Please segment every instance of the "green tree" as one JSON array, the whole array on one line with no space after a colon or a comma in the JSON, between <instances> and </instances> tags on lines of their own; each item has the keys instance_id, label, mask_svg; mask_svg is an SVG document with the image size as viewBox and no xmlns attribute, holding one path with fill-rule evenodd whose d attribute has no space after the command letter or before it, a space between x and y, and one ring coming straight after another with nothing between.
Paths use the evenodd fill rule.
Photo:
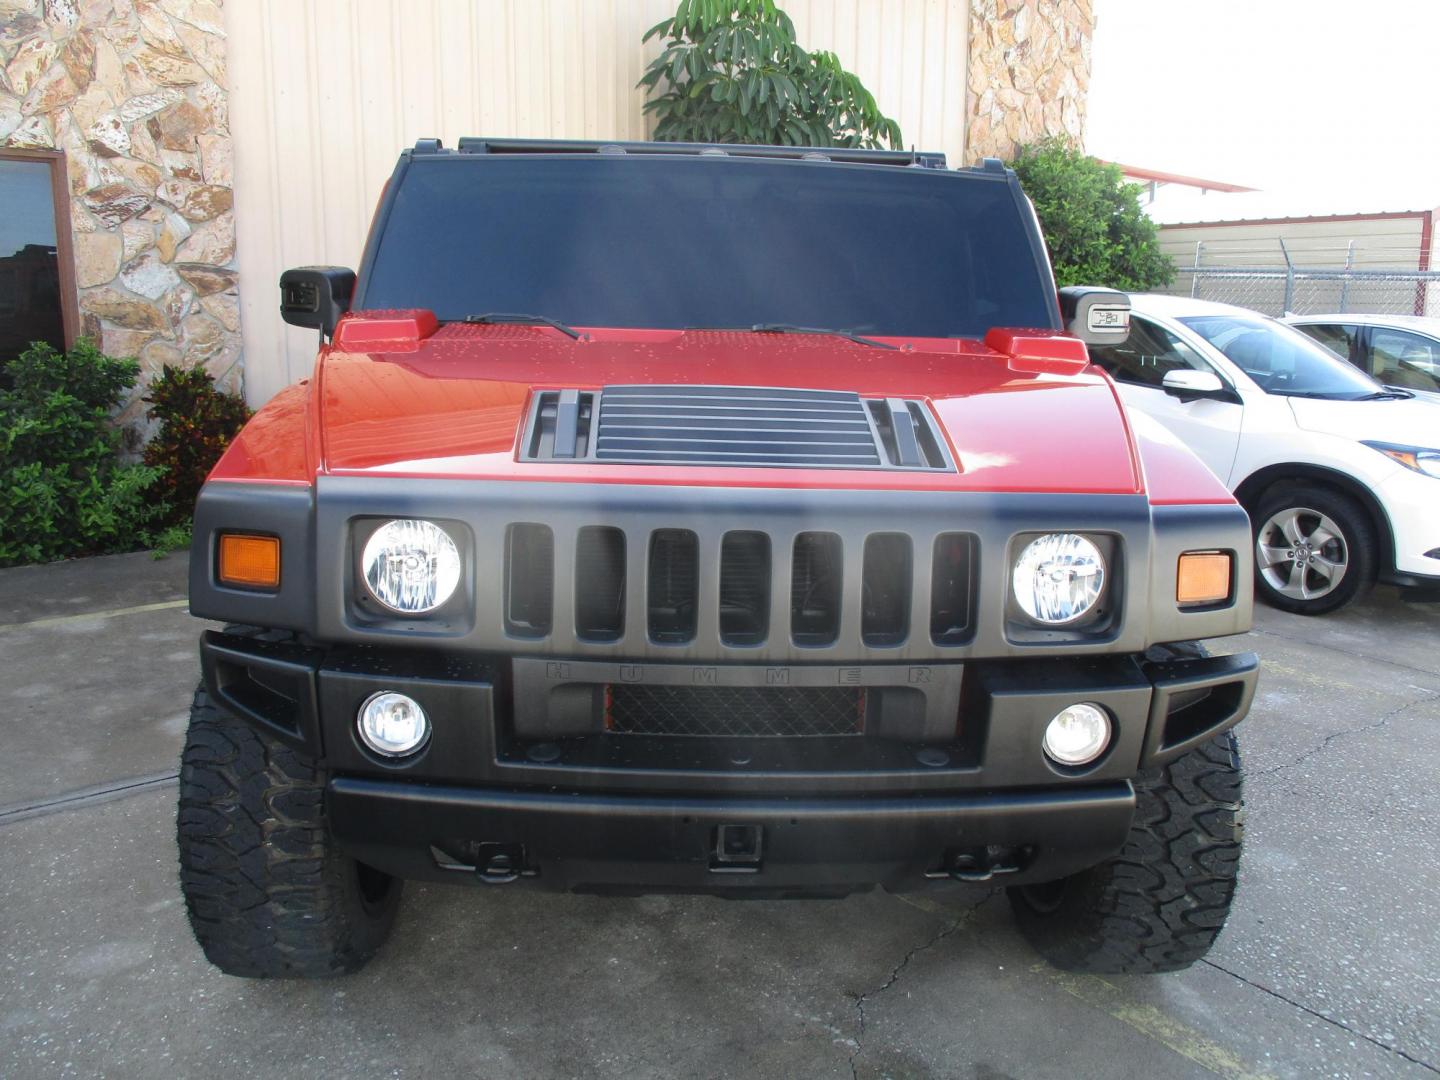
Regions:
<instances>
[{"instance_id":1,"label":"green tree","mask_svg":"<svg viewBox=\"0 0 1440 1080\"><path fill-rule=\"evenodd\" d=\"M1141 186L1126 182L1119 167L1091 158L1063 138L1054 138L1021 148L1012 164L1035 208L1048 245L1058 285L1102 285L1129 291L1146 291L1168 285L1175 275L1172 261L1159 250L1157 225L1142 210L1140 200Z\"/></svg>"},{"instance_id":2,"label":"green tree","mask_svg":"<svg viewBox=\"0 0 1440 1080\"><path fill-rule=\"evenodd\" d=\"M770 0L681 0L675 14L645 32L644 42L659 36L666 45L637 84L652 95L644 107L656 117L655 140L855 148L902 147L902 137L897 123L880 112L873 97L855 75L845 70L833 52L808 52L797 44L792 20Z\"/></svg>"}]
</instances>

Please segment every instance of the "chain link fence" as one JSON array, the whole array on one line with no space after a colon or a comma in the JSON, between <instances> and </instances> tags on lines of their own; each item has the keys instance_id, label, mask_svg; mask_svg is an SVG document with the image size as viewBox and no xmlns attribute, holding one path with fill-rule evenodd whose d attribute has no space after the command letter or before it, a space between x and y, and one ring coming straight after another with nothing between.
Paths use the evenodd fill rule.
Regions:
<instances>
[{"instance_id":1,"label":"chain link fence","mask_svg":"<svg viewBox=\"0 0 1440 1080\"><path fill-rule=\"evenodd\" d=\"M1327 259L1312 250L1293 255L1282 240L1265 250L1206 250L1206 244L1197 242L1192 263L1178 266L1176 276L1166 293L1237 305L1270 315L1352 313L1440 316L1440 271L1423 270L1375 265L1375 254L1367 251L1364 265L1357 265L1354 247Z\"/></svg>"}]
</instances>

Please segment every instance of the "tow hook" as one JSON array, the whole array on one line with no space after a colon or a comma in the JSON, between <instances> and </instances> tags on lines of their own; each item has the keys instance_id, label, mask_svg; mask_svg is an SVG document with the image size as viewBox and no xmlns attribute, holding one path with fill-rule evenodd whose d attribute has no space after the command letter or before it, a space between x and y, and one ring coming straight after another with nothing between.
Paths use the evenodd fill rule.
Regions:
<instances>
[{"instance_id":1,"label":"tow hook","mask_svg":"<svg viewBox=\"0 0 1440 1080\"><path fill-rule=\"evenodd\" d=\"M521 864L511 853L498 851L490 855L488 859L476 869L477 878L487 884L503 884L515 881L522 875Z\"/></svg>"},{"instance_id":2,"label":"tow hook","mask_svg":"<svg viewBox=\"0 0 1440 1080\"><path fill-rule=\"evenodd\" d=\"M458 858L432 845L431 853L438 866L445 870L473 873L480 882L495 885L510 883L520 878L537 876L538 870L527 866L524 845L487 842L472 843L467 853Z\"/></svg>"},{"instance_id":3,"label":"tow hook","mask_svg":"<svg viewBox=\"0 0 1440 1080\"><path fill-rule=\"evenodd\" d=\"M1024 867L1028 848L1004 848L992 846L946 850L939 869L927 871L924 876L930 880L951 880L969 883L983 883L1002 876L1017 873Z\"/></svg>"}]
</instances>

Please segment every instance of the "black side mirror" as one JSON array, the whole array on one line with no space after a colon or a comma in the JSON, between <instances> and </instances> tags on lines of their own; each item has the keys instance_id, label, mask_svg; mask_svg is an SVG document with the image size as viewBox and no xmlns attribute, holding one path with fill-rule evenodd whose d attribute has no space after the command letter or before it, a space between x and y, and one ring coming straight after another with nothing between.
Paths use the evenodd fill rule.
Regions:
<instances>
[{"instance_id":1,"label":"black side mirror","mask_svg":"<svg viewBox=\"0 0 1440 1080\"><path fill-rule=\"evenodd\" d=\"M1088 345L1121 345L1129 338L1131 305L1128 294L1113 289L1084 286L1072 286L1059 290L1061 312L1068 332Z\"/></svg>"},{"instance_id":2,"label":"black side mirror","mask_svg":"<svg viewBox=\"0 0 1440 1080\"><path fill-rule=\"evenodd\" d=\"M356 280L355 272L344 267L311 266L290 269L283 272L280 281L282 319L291 325L318 330L327 338L331 337L340 318L349 308Z\"/></svg>"}]
</instances>

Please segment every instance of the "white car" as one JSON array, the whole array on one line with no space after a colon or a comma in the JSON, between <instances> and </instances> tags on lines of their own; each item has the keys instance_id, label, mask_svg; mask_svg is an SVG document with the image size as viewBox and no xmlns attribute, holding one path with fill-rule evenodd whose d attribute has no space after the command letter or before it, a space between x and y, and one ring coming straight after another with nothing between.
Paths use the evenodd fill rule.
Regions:
<instances>
[{"instance_id":1,"label":"white car","mask_svg":"<svg viewBox=\"0 0 1440 1080\"><path fill-rule=\"evenodd\" d=\"M1387 385L1408 389L1440 399L1440 319L1421 316L1357 314L1289 316L1285 320L1344 359Z\"/></svg>"},{"instance_id":2,"label":"white car","mask_svg":"<svg viewBox=\"0 0 1440 1080\"><path fill-rule=\"evenodd\" d=\"M1136 424L1151 416L1197 454L1250 512L1255 541L1257 585L1261 596L1282 609L1312 615L1334 610L1357 596L1374 581L1430 588L1440 586L1440 403L1385 386L1281 322L1239 307L1160 295L1132 296L1131 334L1122 346L1091 346L1092 359L1110 373Z\"/></svg>"}]
</instances>

